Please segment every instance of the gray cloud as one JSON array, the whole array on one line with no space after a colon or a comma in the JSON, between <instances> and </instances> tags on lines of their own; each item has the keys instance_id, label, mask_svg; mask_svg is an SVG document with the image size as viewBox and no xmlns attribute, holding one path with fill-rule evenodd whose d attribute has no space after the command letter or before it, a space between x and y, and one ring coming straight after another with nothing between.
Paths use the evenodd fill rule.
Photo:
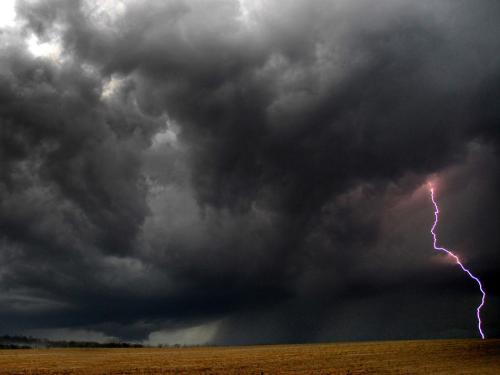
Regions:
<instances>
[{"instance_id":1,"label":"gray cloud","mask_svg":"<svg viewBox=\"0 0 500 375\"><path fill-rule=\"evenodd\" d=\"M138 340L167 337L218 322L210 336L216 343L287 342L377 338L474 336L473 313L477 291L461 273L433 253L428 231L433 216L424 184L430 177L439 182L439 197L443 207L442 241L455 249L485 281L490 296L484 316L488 334L496 336L498 245L498 139L499 44L498 5L494 3L382 1L375 10L367 1L272 1L253 11L245 23L238 1L167 1L130 2L110 15L84 1L17 1L19 25L1 33L0 68L0 236L0 288L5 302L0 310L4 330L61 330L65 332L100 332L104 335ZM23 38L33 33L41 40L61 42L61 58L32 57ZM438 304L442 317L431 311Z\"/></svg>"}]
</instances>

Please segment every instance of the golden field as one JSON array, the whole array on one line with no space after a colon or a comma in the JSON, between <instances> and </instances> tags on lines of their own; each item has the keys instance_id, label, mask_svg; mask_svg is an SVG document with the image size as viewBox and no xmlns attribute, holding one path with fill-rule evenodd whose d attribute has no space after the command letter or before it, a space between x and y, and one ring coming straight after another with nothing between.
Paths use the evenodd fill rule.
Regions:
<instances>
[{"instance_id":1,"label":"golden field","mask_svg":"<svg viewBox=\"0 0 500 375\"><path fill-rule=\"evenodd\" d=\"M302 345L289 345L234 347L211 347L154 349L150 348L128 349L58 349L0 350L0 375L41 374L59 375L80 374L90 375L105 374L111 375L127 374L258 374L428 374L500 374L500 340L442 340L373 342Z\"/></svg>"}]
</instances>

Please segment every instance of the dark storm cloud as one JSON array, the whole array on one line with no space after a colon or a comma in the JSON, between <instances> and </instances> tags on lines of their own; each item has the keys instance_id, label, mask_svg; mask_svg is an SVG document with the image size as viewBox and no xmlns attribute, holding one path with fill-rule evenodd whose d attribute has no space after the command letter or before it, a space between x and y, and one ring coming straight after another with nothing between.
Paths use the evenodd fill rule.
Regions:
<instances>
[{"instance_id":1,"label":"dark storm cloud","mask_svg":"<svg viewBox=\"0 0 500 375\"><path fill-rule=\"evenodd\" d=\"M422 184L434 173L442 184L444 210L454 208L461 220L449 215L442 239L460 251L491 287L492 298L486 318L490 333L499 334L493 316L498 307L495 274L498 268L498 197L498 101L500 65L499 8L496 3L382 1L375 10L370 2L325 1L267 2L244 21L237 1L169 1L131 2L115 15L106 15L89 1L19 1L16 8L23 25L2 35L0 101L1 140L0 225L2 238L1 271L3 294L2 320L15 329L78 328L101 330L107 335L140 338L150 332L217 323L216 343L474 335L473 310L476 292L456 270L434 260L428 236L430 206ZM41 40L61 42L63 51L59 61L31 57L21 36L36 33ZM438 300L434 289L446 286L448 305L461 312L451 321L423 311ZM480 212L491 206L485 226ZM399 323L384 332L395 318Z\"/></svg>"}]
</instances>

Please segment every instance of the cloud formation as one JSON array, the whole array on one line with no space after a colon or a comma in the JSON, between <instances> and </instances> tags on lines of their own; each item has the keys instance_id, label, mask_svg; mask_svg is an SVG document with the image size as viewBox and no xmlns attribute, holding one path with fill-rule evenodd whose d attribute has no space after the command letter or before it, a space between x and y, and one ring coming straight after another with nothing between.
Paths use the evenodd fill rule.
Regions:
<instances>
[{"instance_id":1,"label":"cloud formation","mask_svg":"<svg viewBox=\"0 0 500 375\"><path fill-rule=\"evenodd\" d=\"M383 0L374 8L369 1L269 1L256 6L229 0L122 1L113 8L107 2L47 0L17 1L17 24L4 27L0 35L0 289L2 330L47 330L79 332L137 340L182 337L192 343L198 326L211 328L199 336L214 343L291 342L385 338L475 336L473 312L478 293L462 275L433 252L428 231L433 212L424 185L430 178L439 182L439 198L443 209L441 241L456 250L484 280L489 296L484 322L487 333L498 336L498 274L499 175L498 171L500 66L500 8L495 1L467 2ZM59 45L60 54L35 56L29 47L30 38Z\"/></svg>"}]
</instances>

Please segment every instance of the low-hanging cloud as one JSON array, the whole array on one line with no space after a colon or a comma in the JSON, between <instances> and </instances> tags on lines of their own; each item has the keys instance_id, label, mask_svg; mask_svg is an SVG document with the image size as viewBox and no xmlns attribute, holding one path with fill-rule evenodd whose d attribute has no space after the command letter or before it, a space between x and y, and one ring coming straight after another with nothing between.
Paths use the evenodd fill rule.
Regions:
<instances>
[{"instance_id":1,"label":"low-hanging cloud","mask_svg":"<svg viewBox=\"0 0 500 375\"><path fill-rule=\"evenodd\" d=\"M441 182L443 214L442 240L454 247L484 279L491 299L485 312L485 325L492 335L499 334L494 319L498 306L495 274L498 268L498 170L498 99L500 70L499 7L493 0L479 3L382 1L375 7L367 1L269 1L254 7L237 1L122 1L114 10L90 1L17 1L17 24L3 29L0 35L0 277L2 330L70 330L138 340L178 337L171 332L197 332L195 327L210 327L210 343L292 342L343 339L473 336L472 311L477 292L454 269L434 261L428 229L433 213L422 185L432 176ZM58 41L59 56L33 56L26 41L32 35L44 42ZM438 302L443 315L438 318L429 307Z\"/></svg>"}]
</instances>

